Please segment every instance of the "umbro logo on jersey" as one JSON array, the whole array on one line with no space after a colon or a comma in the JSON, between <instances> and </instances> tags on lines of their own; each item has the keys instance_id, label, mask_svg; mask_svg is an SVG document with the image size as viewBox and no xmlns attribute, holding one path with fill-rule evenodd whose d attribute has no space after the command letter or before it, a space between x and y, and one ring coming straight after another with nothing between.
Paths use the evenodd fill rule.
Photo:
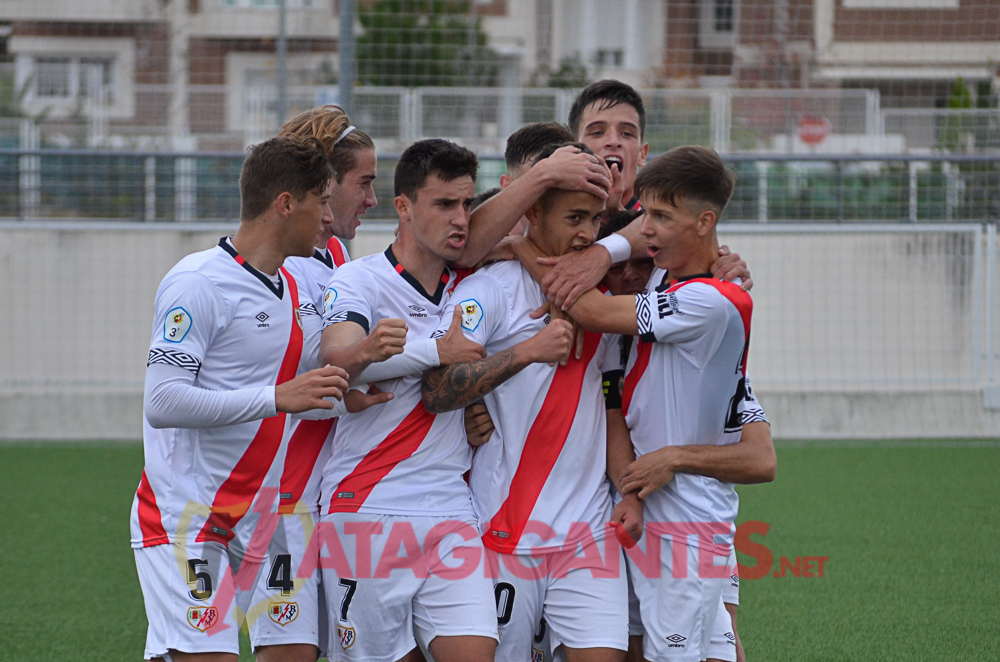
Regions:
<instances>
[{"instance_id":1,"label":"umbro logo on jersey","mask_svg":"<svg viewBox=\"0 0 1000 662\"><path fill-rule=\"evenodd\" d=\"M672 642L667 646L672 648L676 647L680 648L682 647L686 647L686 645L680 642L686 641L686 637L676 633L666 637L667 641Z\"/></svg>"},{"instance_id":2,"label":"umbro logo on jersey","mask_svg":"<svg viewBox=\"0 0 1000 662\"><path fill-rule=\"evenodd\" d=\"M731 632L726 632L724 636L729 640L729 642L735 645L735 635Z\"/></svg>"},{"instance_id":3,"label":"umbro logo on jersey","mask_svg":"<svg viewBox=\"0 0 1000 662\"><path fill-rule=\"evenodd\" d=\"M418 317L420 318L427 317L426 309L417 305L409 305L408 307L412 312L408 313L410 317Z\"/></svg>"},{"instance_id":4,"label":"umbro logo on jersey","mask_svg":"<svg viewBox=\"0 0 1000 662\"><path fill-rule=\"evenodd\" d=\"M265 312L262 311L255 316L259 323L257 328L266 328L270 326L265 321L269 319L269 315Z\"/></svg>"},{"instance_id":5,"label":"umbro logo on jersey","mask_svg":"<svg viewBox=\"0 0 1000 662\"><path fill-rule=\"evenodd\" d=\"M731 574L731 579L734 585L738 585L739 583L739 576L735 574L733 574L732 576Z\"/></svg>"},{"instance_id":6,"label":"umbro logo on jersey","mask_svg":"<svg viewBox=\"0 0 1000 662\"><path fill-rule=\"evenodd\" d=\"M212 526L211 529L212 533L222 536L228 536L229 532L225 529L217 526Z\"/></svg>"},{"instance_id":7,"label":"umbro logo on jersey","mask_svg":"<svg viewBox=\"0 0 1000 662\"><path fill-rule=\"evenodd\" d=\"M672 292L662 292L657 295L657 302L658 314L660 319L675 314L683 314L679 309L676 295Z\"/></svg>"},{"instance_id":8,"label":"umbro logo on jersey","mask_svg":"<svg viewBox=\"0 0 1000 662\"><path fill-rule=\"evenodd\" d=\"M354 498L355 494L354 492L339 492L336 494L336 498L346 498L350 499Z\"/></svg>"}]
</instances>

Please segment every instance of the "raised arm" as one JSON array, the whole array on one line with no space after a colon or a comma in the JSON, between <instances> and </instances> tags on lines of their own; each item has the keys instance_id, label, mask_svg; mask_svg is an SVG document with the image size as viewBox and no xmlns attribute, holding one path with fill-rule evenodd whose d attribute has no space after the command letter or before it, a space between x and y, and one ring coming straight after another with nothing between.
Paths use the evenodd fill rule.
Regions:
<instances>
[{"instance_id":1,"label":"raised arm","mask_svg":"<svg viewBox=\"0 0 1000 662\"><path fill-rule=\"evenodd\" d=\"M425 407L432 413L442 413L464 407L480 399L532 363L556 363L567 357L571 349L573 337L571 325L563 320L553 320L532 337L510 348L470 363L458 363L425 372L422 384L422 396Z\"/></svg>"},{"instance_id":2,"label":"raised arm","mask_svg":"<svg viewBox=\"0 0 1000 662\"><path fill-rule=\"evenodd\" d=\"M621 477L623 488L627 491L638 491L641 498L667 484L677 472L708 476L726 482L741 484L753 484L773 481L776 475L776 456L768 422L759 421L743 424L741 438L738 443L722 446L707 445L697 446L668 446L642 456L630 465Z\"/></svg>"},{"instance_id":3,"label":"raised arm","mask_svg":"<svg viewBox=\"0 0 1000 662\"><path fill-rule=\"evenodd\" d=\"M402 353L406 340L407 327L405 320L387 318L379 321L369 334L360 323L353 321L338 322L331 324L324 329L321 339L319 362L321 366L330 365L341 368L347 372L351 384L357 383L364 370L373 363L386 360L391 356Z\"/></svg>"},{"instance_id":4,"label":"raised arm","mask_svg":"<svg viewBox=\"0 0 1000 662\"><path fill-rule=\"evenodd\" d=\"M473 211L470 221L468 242L460 259L455 262L457 267L470 268L484 258L490 250L509 233L528 209L551 187L585 191L604 199L608 196L607 190L611 184L610 175L606 165L596 156L580 152L577 147L568 146L555 151L549 158L543 159L495 196Z\"/></svg>"}]
</instances>

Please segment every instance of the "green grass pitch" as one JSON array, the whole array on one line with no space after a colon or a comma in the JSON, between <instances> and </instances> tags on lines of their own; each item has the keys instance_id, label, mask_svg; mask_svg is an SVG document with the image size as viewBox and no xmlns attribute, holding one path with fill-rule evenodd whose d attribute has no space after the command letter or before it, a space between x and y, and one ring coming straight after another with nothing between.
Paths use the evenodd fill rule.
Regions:
<instances>
[{"instance_id":1,"label":"green grass pitch","mask_svg":"<svg viewBox=\"0 0 1000 662\"><path fill-rule=\"evenodd\" d=\"M742 583L739 628L750 662L766 660L1000 660L1000 551L1000 442L965 442L856 444L832 443L779 444L779 476L773 484L741 488L741 521L756 520L771 525L766 535L752 538L772 551L776 571L781 557L827 556L823 577L768 576ZM3 496L0 512L0 568L4 599L0 601L0 658L12 660L141 660L146 623L129 540L128 515L143 463L139 444L23 444L0 445L0 484Z\"/></svg>"}]
</instances>

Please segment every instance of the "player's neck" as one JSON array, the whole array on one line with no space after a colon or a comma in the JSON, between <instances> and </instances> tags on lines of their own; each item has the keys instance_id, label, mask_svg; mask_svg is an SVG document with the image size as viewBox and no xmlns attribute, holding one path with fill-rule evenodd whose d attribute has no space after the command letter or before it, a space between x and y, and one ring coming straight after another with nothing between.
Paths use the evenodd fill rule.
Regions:
<instances>
[{"instance_id":1,"label":"player's neck","mask_svg":"<svg viewBox=\"0 0 1000 662\"><path fill-rule=\"evenodd\" d=\"M270 230L273 225L263 220L248 222L242 222L232 241L234 247L247 263L262 273L275 276L287 257L279 238L275 236Z\"/></svg>"},{"instance_id":2,"label":"player's neck","mask_svg":"<svg viewBox=\"0 0 1000 662\"><path fill-rule=\"evenodd\" d=\"M671 280L675 280L711 272L711 267L718 258L718 241L714 239L700 244L685 255L685 259L680 260L681 263L669 266L669 276Z\"/></svg>"},{"instance_id":3,"label":"player's neck","mask_svg":"<svg viewBox=\"0 0 1000 662\"><path fill-rule=\"evenodd\" d=\"M400 265L421 284L425 291L432 293L437 289L447 262L439 256L429 251L416 241L415 237L408 233L401 232L392 245L392 251Z\"/></svg>"}]
</instances>

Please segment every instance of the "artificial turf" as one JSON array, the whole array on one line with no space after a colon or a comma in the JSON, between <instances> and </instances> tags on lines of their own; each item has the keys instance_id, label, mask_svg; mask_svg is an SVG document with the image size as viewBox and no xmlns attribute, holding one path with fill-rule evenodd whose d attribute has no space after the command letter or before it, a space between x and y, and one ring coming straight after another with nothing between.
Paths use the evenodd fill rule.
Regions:
<instances>
[{"instance_id":1,"label":"artificial turf","mask_svg":"<svg viewBox=\"0 0 1000 662\"><path fill-rule=\"evenodd\" d=\"M1000 531L1000 443L941 444L856 445L826 444L779 445L779 477L773 484L741 487L741 521L756 520L771 525L765 537L752 536L771 550L775 571L781 557L825 556L824 577L767 576L742 582L739 628L749 660L1000 660L1000 585L996 577ZM0 660L141 660L146 622L129 542L128 513L142 467L142 450L138 444L26 444L0 444L0 483L4 499L0 514L0 577L5 588L0 605Z\"/></svg>"}]
</instances>

